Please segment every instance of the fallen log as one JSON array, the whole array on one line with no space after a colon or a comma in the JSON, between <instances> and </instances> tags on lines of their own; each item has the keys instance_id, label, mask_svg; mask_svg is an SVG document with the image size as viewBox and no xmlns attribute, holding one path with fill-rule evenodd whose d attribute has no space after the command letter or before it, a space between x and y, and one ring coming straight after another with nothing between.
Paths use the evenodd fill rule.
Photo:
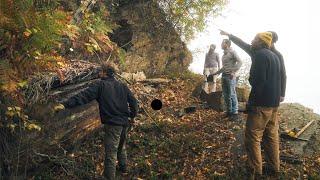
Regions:
<instances>
[{"instance_id":1,"label":"fallen log","mask_svg":"<svg viewBox=\"0 0 320 180\"><path fill-rule=\"evenodd\" d=\"M62 112L56 115L52 109L56 102L63 100L74 95L88 87L92 83L98 80L101 69L98 65L93 63L80 61L72 61L65 68L60 70L63 73L46 73L40 74L29 79L27 88L23 89L23 93L27 104L25 109L30 119L34 120L43 130L31 132L23 129L18 129L14 132L13 137L10 141L3 142L9 142L8 147L9 151L6 151L6 156L10 157L5 165L0 165L0 168L8 166L6 176L21 174L31 171L45 164L46 160L32 161L39 158L35 154L30 152L35 152L53 155L70 153L74 149L87 137L100 130L102 126L100 122L99 112L97 102L92 102L86 105ZM1 153L0 161L4 161ZM1 146L5 145L0 140Z\"/></svg>"},{"instance_id":2,"label":"fallen log","mask_svg":"<svg viewBox=\"0 0 320 180\"><path fill-rule=\"evenodd\" d=\"M152 79L146 79L140 82L144 83L157 86L157 85L161 84L165 84L170 82L170 80L162 78L156 78Z\"/></svg>"}]
</instances>

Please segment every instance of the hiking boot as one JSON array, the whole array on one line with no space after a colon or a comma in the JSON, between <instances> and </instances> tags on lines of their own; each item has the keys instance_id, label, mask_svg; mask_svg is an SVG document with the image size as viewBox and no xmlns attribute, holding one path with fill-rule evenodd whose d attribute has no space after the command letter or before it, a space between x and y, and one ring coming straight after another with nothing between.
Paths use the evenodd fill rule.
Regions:
<instances>
[{"instance_id":1,"label":"hiking boot","mask_svg":"<svg viewBox=\"0 0 320 180\"><path fill-rule=\"evenodd\" d=\"M263 178L262 174L259 174L251 172L247 172L247 179L250 180L261 180Z\"/></svg>"},{"instance_id":2,"label":"hiking boot","mask_svg":"<svg viewBox=\"0 0 320 180\"><path fill-rule=\"evenodd\" d=\"M260 174L250 174L248 177L249 180L259 180L263 179L263 176Z\"/></svg>"},{"instance_id":3,"label":"hiking boot","mask_svg":"<svg viewBox=\"0 0 320 180\"><path fill-rule=\"evenodd\" d=\"M271 168L266 167L264 170L265 172L264 171L265 174L269 179L276 180L280 179L280 172L276 171Z\"/></svg>"},{"instance_id":4,"label":"hiking boot","mask_svg":"<svg viewBox=\"0 0 320 180\"><path fill-rule=\"evenodd\" d=\"M242 120L240 115L238 114L232 114L229 118L230 121L239 122L243 121Z\"/></svg>"},{"instance_id":5,"label":"hiking boot","mask_svg":"<svg viewBox=\"0 0 320 180\"><path fill-rule=\"evenodd\" d=\"M231 117L233 114L229 112L224 112L226 113L223 113L222 117L223 119Z\"/></svg>"},{"instance_id":6,"label":"hiking boot","mask_svg":"<svg viewBox=\"0 0 320 180\"><path fill-rule=\"evenodd\" d=\"M257 173L253 168L247 166L246 169L246 177L247 175L246 179L251 180L259 180L263 179L263 178L262 174Z\"/></svg>"}]
</instances>

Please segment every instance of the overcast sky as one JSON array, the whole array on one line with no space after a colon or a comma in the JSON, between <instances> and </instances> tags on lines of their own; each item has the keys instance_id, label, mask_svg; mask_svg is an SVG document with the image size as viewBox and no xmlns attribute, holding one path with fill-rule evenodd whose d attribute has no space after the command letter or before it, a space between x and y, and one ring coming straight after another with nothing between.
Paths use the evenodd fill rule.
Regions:
<instances>
[{"instance_id":1,"label":"overcast sky","mask_svg":"<svg viewBox=\"0 0 320 180\"><path fill-rule=\"evenodd\" d=\"M205 53L211 43L216 44L219 54L222 55L220 45L223 38L227 38L220 35L218 29L222 29L237 36L250 43L257 32L272 30L277 32L279 37L276 47L283 55L287 71L287 81L286 102L297 102L309 107L313 108L315 112L320 113L320 28L319 22L320 12L318 9L320 6L320 1L316 0L230 0L228 7L223 11L222 16L215 18L208 18L208 27L205 32L201 33L192 41L188 45L189 49L193 52L194 60L190 67L191 70L198 73L202 73ZM242 59L249 59L249 56L233 44L233 47Z\"/></svg>"}]
</instances>

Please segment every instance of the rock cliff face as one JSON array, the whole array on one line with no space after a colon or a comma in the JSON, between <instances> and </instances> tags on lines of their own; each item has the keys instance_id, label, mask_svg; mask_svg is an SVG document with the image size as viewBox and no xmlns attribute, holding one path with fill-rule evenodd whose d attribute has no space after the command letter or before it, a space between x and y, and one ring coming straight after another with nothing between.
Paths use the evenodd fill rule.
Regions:
<instances>
[{"instance_id":1,"label":"rock cliff face","mask_svg":"<svg viewBox=\"0 0 320 180\"><path fill-rule=\"evenodd\" d=\"M114 15L114 19L121 27L111 35L111 39L127 51L126 59L124 65L126 71L130 72L143 71L148 75L154 76L173 71L177 72L181 72L187 69L192 60L192 56L185 43L181 39L174 29L173 25L166 21L166 17L163 11L155 2L149 1L133 1L130 3L126 3L119 7L117 11Z\"/></svg>"}]
</instances>

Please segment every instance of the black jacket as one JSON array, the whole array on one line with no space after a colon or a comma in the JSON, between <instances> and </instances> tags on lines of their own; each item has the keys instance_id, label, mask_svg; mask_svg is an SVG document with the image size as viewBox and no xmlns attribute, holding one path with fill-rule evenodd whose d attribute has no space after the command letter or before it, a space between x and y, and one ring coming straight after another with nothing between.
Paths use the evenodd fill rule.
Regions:
<instances>
[{"instance_id":1,"label":"black jacket","mask_svg":"<svg viewBox=\"0 0 320 180\"><path fill-rule=\"evenodd\" d=\"M276 49L273 47L272 49L271 47L271 51L275 53L278 57L280 62L280 71L281 79L280 77L281 85L281 96L284 97L285 97L286 85L286 81L287 79L285 66L282 54Z\"/></svg>"},{"instance_id":2,"label":"black jacket","mask_svg":"<svg viewBox=\"0 0 320 180\"><path fill-rule=\"evenodd\" d=\"M253 106L274 107L278 107L280 102L281 90L282 92L281 83L282 76L281 69L281 64L279 59L277 55L268 49L264 48L257 50L253 50L250 45L244 42L240 39L230 34L229 38L232 41L249 54L252 60L252 64L250 70L250 74L249 81L252 88L250 93L248 105Z\"/></svg>"},{"instance_id":3,"label":"black jacket","mask_svg":"<svg viewBox=\"0 0 320 180\"><path fill-rule=\"evenodd\" d=\"M107 124L124 126L128 125L128 117L134 118L137 113L137 101L131 92L126 85L118 81L112 77L106 77L108 78L103 78L99 81L91 85L85 90L63 102L62 103L66 108L70 108L88 103L93 100L97 100L99 104L100 117L103 124Z\"/></svg>"}]
</instances>

